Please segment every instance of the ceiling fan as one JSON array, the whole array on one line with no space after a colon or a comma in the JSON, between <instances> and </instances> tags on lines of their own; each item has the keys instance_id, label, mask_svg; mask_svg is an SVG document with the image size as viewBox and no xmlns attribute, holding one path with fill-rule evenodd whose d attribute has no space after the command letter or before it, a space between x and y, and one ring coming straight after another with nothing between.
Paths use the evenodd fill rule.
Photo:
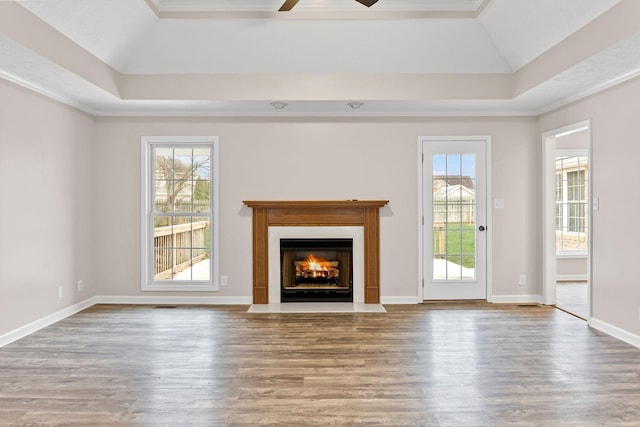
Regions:
<instances>
[{"instance_id":1,"label":"ceiling fan","mask_svg":"<svg viewBox=\"0 0 640 427\"><path fill-rule=\"evenodd\" d=\"M283 4L280 8L279 11L289 11L300 1L298 0L285 0ZM379 0L354 0L368 7L370 7L375 4Z\"/></svg>"}]
</instances>

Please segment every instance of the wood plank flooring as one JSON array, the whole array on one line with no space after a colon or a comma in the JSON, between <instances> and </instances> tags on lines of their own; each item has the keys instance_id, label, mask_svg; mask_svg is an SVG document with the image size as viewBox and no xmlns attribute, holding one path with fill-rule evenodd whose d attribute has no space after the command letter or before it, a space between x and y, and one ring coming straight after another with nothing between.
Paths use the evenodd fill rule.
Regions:
<instances>
[{"instance_id":1,"label":"wood plank flooring","mask_svg":"<svg viewBox=\"0 0 640 427\"><path fill-rule=\"evenodd\" d=\"M560 309L568 312L585 320L589 318L588 290L588 286L587 282L558 282L556 286L556 307Z\"/></svg>"},{"instance_id":2,"label":"wood plank flooring","mask_svg":"<svg viewBox=\"0 0 640 427\"><path fill-rule=\"evenodd\" d=\"M156 308L151 306L95 306L0 349L0 425L85 426L308 426L312 425L415 426L543 426L640 425L640 350L588 327L585 322L554 308L493 305L478 303L441 303L401 306L386 305L387 313L312 314L249 314L246 306Z\"/></svg>"}]
</instances>

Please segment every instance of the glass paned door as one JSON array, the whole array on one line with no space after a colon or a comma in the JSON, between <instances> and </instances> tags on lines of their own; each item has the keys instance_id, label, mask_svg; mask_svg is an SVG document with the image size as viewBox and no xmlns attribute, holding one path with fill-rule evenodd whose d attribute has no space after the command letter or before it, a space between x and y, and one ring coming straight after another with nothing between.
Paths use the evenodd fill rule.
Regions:
<instances>
[{"instance_id":1,"label":"glass paned door","mask_svg":"<svg viewBox=\"0 0 640 427\"><path fill-rule=\"evenodd\" d=\"M425 215L423 240L425 244L424 255L425 286L424 293L425 299L486 299L486 214L485 141L453 141L423 141L423 182L424 186L423 203L423 211Z\"/></svg>"}]
</instances>

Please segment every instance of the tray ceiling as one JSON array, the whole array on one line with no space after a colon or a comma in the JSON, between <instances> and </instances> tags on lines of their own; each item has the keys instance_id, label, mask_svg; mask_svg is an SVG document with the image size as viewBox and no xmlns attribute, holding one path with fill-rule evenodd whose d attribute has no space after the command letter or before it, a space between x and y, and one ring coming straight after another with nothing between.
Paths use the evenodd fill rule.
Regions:
<instances>
[{"instance_id":1,"label":"tray ceiling","mask_svg":"<svg viewBox=\"0 0 640 427\"><path fill-rule=\"evenodd\" d=\"M640 74L640 21L632 17L640 15L638 0L381 0L369 9L351 0L301 0L294 12L275 12L283 0L29 0L0 2L0 76L97 115L142 114L248 116L271 115L312 116L347 115L366 116L475 115L533 115ZM274 100L289 104L276 112L271 105ZM349 108L348 101L364 101L362 108Z\"/></svg>"}]
</instances>

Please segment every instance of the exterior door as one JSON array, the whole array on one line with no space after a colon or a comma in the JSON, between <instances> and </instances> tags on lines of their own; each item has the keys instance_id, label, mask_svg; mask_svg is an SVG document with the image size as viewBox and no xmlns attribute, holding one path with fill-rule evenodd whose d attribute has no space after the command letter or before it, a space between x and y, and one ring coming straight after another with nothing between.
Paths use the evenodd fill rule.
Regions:
<instances>
[{"instance_id":1,"label":"exterior door","mask_svg":"<svg viewBox=\"0 0 640 427\"><path fill-rule=\"evenodd\" d=\"M472 140L453 139L449 140L422 140L423 164L423 244L424 300L487 299L486 266L487 262L486 183L486 157L487 141L479 138Z\"/></svg>"}]
</instances>

